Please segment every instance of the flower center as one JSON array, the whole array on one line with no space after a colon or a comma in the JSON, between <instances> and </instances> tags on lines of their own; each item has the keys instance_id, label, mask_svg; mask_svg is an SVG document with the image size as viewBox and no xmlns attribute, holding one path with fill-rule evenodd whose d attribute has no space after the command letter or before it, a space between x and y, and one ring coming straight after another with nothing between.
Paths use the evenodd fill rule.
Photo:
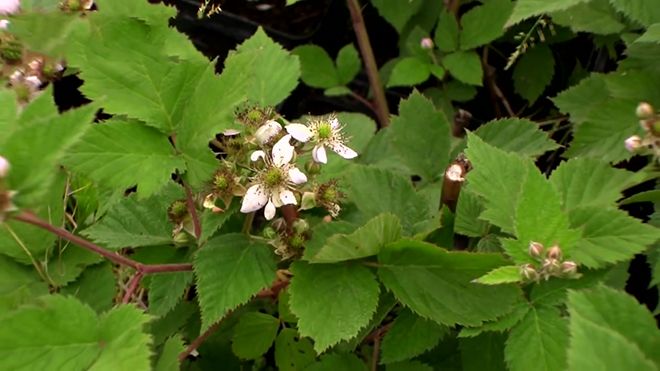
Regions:
<instances>
[{"instance_id":1,"label":"flower center","mask_svg":"<svg viewBox=\"0 0 660 371\"><path fill-rule=\"evenodd\" d=\"M326 140L331 138L333 133L331 125L327 122L322 122L324 123L319 124L317 128L317 135L319 140Z\"/></svg>"},{"instance_id":2,"label":"flower center","mask_svg":"<svg viewBox=\"0 0 660 371\"><path fill-rule=\"evenodd\" d=\"M228 181L224 175L219 174L218 176L217 174L214 180L214 186L215 186L217 190L225 190L228 186L229 185Z\"/></svg>"},{"instance_id":3,"label":"flower center","mask_svg":"<svg viewBox=\"0 0 660 371\"><path fill-rule=\"evenodd\" d=\"M269 188L272 188L282 184L285 178L283 172L280 168L273 167L266 172L262 182Z\"/></svg>"}]
</instances>

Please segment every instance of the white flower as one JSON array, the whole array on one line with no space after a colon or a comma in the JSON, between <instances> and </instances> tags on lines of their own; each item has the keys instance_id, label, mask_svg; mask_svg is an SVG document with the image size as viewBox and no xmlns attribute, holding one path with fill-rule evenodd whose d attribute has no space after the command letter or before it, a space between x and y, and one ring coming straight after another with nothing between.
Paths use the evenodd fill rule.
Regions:
<instances>
[{"instance_id":1,"label":"white flower","mask_svg":"<svg viewBox=\"0 0 660 371\"><path fill-rule=\"evenodd\" d=\"M273 147L270 157L263 151L255 151L251 156L252 161L264 160L267 166L254 177L255 183L248 188L241 205L241 212L248 213L258 210L265 206L264 213L267 220L271 220L275 214L276 208L284 205L297 204L295 196L291 189L295 186L307 182L307 177L300 170L290 163L294 156L294 148L290 143L291 135L284 135Z\"/></svg>"},{"instance_id":2,"label":"white flower","mask_svg":"<svg viewBox=\"0 0 660 371\"><path fill-rule=\"evenodd\" d=\"M1 156L0 156L0 178L3 178L7 176L11 167L9 162L5 157Z\"/></svg>"},{"instance_id":3,"label":"white flower","mask_svg":"<svg viewBox=\"0 0 660 371\"><path fill-rule=\"evenodd\" d=\"M268 120L265 124L258 128L255 133L255 137L260 144L262 145L267 143L282 130L282 126L276 121L272 120Z\"/></svg>"},{"instance_id":4,"label":"white flower","mask_svg":"<svg viewBox=\"0 0 660 371\"><path fill-rule=\"evenodd\" d=\"M315 145L312 151L312 155L315 162L323 163L327 163L327 156L325 148L326 146L345 159L351 159L357 157L358 154L353 150L345 145L345 139L342 132L340 123L336 117L332 117L327 120L318 120L311 122L309 126L296 123L290 124L286 126L286 130L292 137L301 142L307 142L311 140Z\"/></svg>"},{"instance_id":5,"label":"white flower","mask_svg":"<svg viewBox=\"0 0 660 371\"><path fill-rule=\"evenodd\" d=\"M0 14L4 15L8 15L16 13L19 10L20 6L20 0L0 0Z\"/></svg>"},{"instance_id":6,"label":"white flower","mask_svg":"<svg viewBox=\"0 0 660 371\"><path fill-rule=\"evenodd\" d=\"M1 19L0 22L0 30L6 30L8 27L10 23L10 21L6 19Z\"/></svg>"}]
</instances>

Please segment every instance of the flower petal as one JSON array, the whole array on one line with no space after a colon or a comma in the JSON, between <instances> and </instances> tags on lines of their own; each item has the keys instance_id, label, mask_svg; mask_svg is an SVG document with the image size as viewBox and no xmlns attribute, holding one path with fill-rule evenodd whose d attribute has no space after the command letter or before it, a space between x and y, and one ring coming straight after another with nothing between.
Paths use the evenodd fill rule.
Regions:
<instances>
[{"instance_id":1,"label":"flower petal","mask_svg":"<svg viewBox=\"0 0 660 371\"><path fill-rule=\"evenodd\" d=\"M264 206L268 201L268 195L263 185L260 184L256 184L250 187L249 187L243 199L240 212L245 213L249 213L258 210Z\"/></svg>"},{"instance_id":2,"label":"flower petal","mask_svg":"<svg viewBox=\"0 0 660 371\"><path fill-rule=\"evenodd\" d=\"M264 215L267 220L271 220L275 216L276 210L276 208L272 201L269 200L264 210Z\"/></svg>"},{"instance_id":3,"label":"flower petal","mask_svg":"<svg viewBox=\"0 0 660 371\"><path fill-rule=\"evenodd\" d=\"M296 205L297 203L295 196L292 191L288 190L283 190L280 194L280 199L284 205Z\"/></svg>"},{"instance_id":4,"label":"flower petal","mask_svg":"<svg viewBox=\"0 0 660 371\"><path fill-rule=\"evenodd\" d=\"M268 143L271 139L281 131L282 127L277 121L272 120L268 120L265 124L258 128L256 132L255 131L255 136L258 142L262 144Z\"/></svg>"},{"instance_id":5,"label":"flower petal","mask_svg":"<svg viewBox=\"0 0 660 371\"><path fill-rule=\"evenodd\" d=\"M222 132L222 134L225 136L235 136L240 134L240 131L236 129L227 129Z\"/></svg>"},{"instance_id":6,"label":"flower petal","mask_svg":"<svg viewBox=\"0 0 660 371\"><path fill-rule=\"evenodd\" d=\"M350 148L341 143L330 143L330 146L333 151L342 157L346 159L352 159L358 156L357 152L356 152Z\"/></svg>"},{"instance_id":7,"label":"flower petal","mask_svg":"<svg viewBox=\"0 0 660 371\"><path fill-rule=\"evenodd\" d=\"M258 151L255 151L251 154L250 159L254 162L259 160L260 159L265 159L266 154L265 153L265 152L261 150L256 150Z\"/></svg>"},{"instance_id":8,"label":"flower petal","mask_svg":"<svg viewBox=\"0 0 660 371\"><path fill-rule=\"evenodd\" d=\"M322 144L318 144L313 148L312 153L313 158L315 162L320 163L326 164L327 162L327 155L324 147Z\"/></svg>"},{"instance_id":9,"label":"flower petal","mask_svg":"<svg viewBox=\"0 0 660 371\"><path fill-rule=\"evenodd\" d=\"M289 169L288 174L290 181L294 183L295 184L301 184L307 182L307 178L305 174L297 168L293 167Z\"/></svg>"},{"instance_id":10,"label":"flower petal","mask_svg":"<svg viewBox=\"0 0 660 371\"><path fill-rule=\"evenodd\" d=\"M329 120L332 129L339 129L340 125L340 124L339 120L335 117L334 117Z\"/></svg>"},{"instance_id":11,"label":"flower petal","mask_svg":"<svg viewBox=\"0 0 660 371\"><path fill-rule=\"evenodd\" d=\"M274 146L272 150L272 157L274 165L280 167L288 163L293 159L294 151L294 147L290 143L291 135L289 134L281 138Z\"/></svg>"},{"instance_id":12,"label":"flower petal","mask_svg":"<svg viewBox=\"0 0 660 371\"><path fill-rule=\"evenodd\" d=\"M311 131L307 126L300 124L296 123L292 123L285 127L286 131L295 139L301 142L306 142L310 140L313 135Z\"/></svg>"}]
</instances>

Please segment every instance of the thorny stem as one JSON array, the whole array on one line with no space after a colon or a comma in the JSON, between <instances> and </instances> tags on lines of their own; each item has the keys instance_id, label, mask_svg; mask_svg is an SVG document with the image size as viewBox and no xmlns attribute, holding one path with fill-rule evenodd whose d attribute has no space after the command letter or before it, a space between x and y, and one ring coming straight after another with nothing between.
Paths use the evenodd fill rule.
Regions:
<instances>
[{"instance_id":1,"label":"thorny stem","mask_svg":"<svg viewBox=\"0 0 660 371\"><path fill-rule=\"evenodd\" d=\"M135 273L135 274L130 280L124 296L122 300L122 304L126 304L130 302L133 295L139 286L141 280L144 274L140 271L139 271Z\"/></svg>"},{"instance_id":2,"label":"thorny stem","mask_svg":"<svg viewBox=\"0 0 660 371\"><path fill-rule=\"evenodd\" d=\"M372 352L371 367L371 371L377 371L378 369L379 358L381 341L381 337L379 336L374 339L374 344Z\"/></svg>"},{"instance_id":3,"label":"thorny stem","mask_svg":"<svg viewBox=\"0 0 660 371\"><path fill-rule=\"evenodd\" d=\"M30 212L24 211L16 215L12 219L36 226L40 228L48 231L81 247L98 254L117 264L127 266L145 274L171 272L188 271L192 271L192 264L185 263L175 264L160 264L146 265L116 253L107 250L62 228L54 226Z\"/></svg>"},{"instance_id":4,"label":"thorny stem","mask_svg":"<svg viewBox=\"0 0 660 371\"><path fill-rule=\"evenodd\" d=\"M179 354L178 358L179 362L182 362L192 353L211 335L218 329L222 321L222 318L221 320L212 325L203 333L191 342L187 348L183 352ZM229 313L228 313L223 319L228 317Z\"/></svg>"},{"instance_id":5,"label":"thorny stem","mask_svg":"<svg viewBox=\"0 0 660 371\"><path fill-rule=\"evenodd\" d=\"M190 187L187 183L183 182L183 184L186 194L186 203L188 211L191 216L195 238L199 240L201 235L202 231L201 223L196 209L192 191Z\"/></svg>"},{"instance_id":6,"label":"thorny stem","mask_svg":"<svg viewBox=\"0 0 660 371\"><path fill-rule=\"evenodd\" d=\"M386 127L389 123L389 110L386 99L384 90L380 78L378 69L368 35L358 0L347 0L347 4L352 18L353 25L361 55L365 65L366 70L374 97L374 103L379 123L381 127Z\"/></svg>"}]
</instances>

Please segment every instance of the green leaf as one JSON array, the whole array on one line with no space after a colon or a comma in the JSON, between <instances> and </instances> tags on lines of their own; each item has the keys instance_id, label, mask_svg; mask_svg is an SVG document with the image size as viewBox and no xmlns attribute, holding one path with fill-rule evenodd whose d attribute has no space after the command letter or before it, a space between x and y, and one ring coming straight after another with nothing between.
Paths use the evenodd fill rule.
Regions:
<instances>
[{"instance_id":1,"label":"green leaf","mask_svg":"<svg viewBox=\"0 0 660 371\"><path fill-rule=\"evenodd\" d=\"M175 307L182 299L186 290L193 281L193 276L192 272L173 272L169 273L150 276L149 289L149 312L157 316L163 316Z\"/></svg>"},{"instance_id":2,"label":"green leaf","mask_svg":"<svg viewBox=\"0 0 660 371\"><path fill-rule=\"evenodd\" d=\"M86 28L85 20L76 14L67 14L63 12L36 12L32 13L22 14L18 17L12 19L11 24L11 33L17 35L21 42L32 51L41 53L56 58L62 58L72 47L72 36Z\"/></svg>"},{"instance_id":3,"label":"green leaf","mask_svg":"<svg viewBox=\"0 0 660 371\"><path fill-rule=\"evenodd\" d=\"M176 16L177 13L175 8L170 6L154 5L148 3L136 2L129 0L100 0L96 1L99 7L104 9L100 15L104 17L116 17L120 18L127 17L132 17L143 21L151 25L167 25L168 19Z\"/></svg>"},{"instance_id":4,"label":"green leaf","mask_svg":"<svg viewBox=\"0 0 660 371\"><path fill-rule=\"evenodd\" d=\"M301 261L294 263L291 268L293 275L289 289L291 310L299 318L298 325L299 332L303 336L308 336L314 340L314 349L320 353L342 340L356 336L361 329L368 324L378 305L378 297L380 289L373 273L366 266L350 264L308 264Z\"/></svg>"},{"instance_id":5,"label":"green leaf","mask_svg":"<svg viewBox=\"0 0 660 371\"><path fill-rule=\"evenodd\" d=\"M429 206L424 197L415 193L413 186L406 178L384 170L363 166L358 166L346 176L346 184L352 184L347 191L349 199L354 202L365 218L370 219L382 213L391 213L398 217L402 224L404 234L414 234L416 223L427 221L431 216Z\"/></svg>"},{"instance_id":6,"label":"green leaf","mask_svg":"<svg viewBox=\"0 0 660 371\"><path fill-rule=\"evenodd\" d=\"M474 168L468 174L467 179L470 184L470 190L484 198L486 209L479 217L500 227L503 231L513 234L516 208L522 187L521 179L525 179L530 168L534 166L530 161L516 154L505 152L486 143L473 133L468 133L468 147L465 151Z\"/></svg>"},{"instance_id":7,"label":"green leaf","mask_svg":"<svg viewBox=\"0 0 660 371\"><path fill-rule=\"evenodd\" d=\"M172 243L172 233L173 227L168 217L168 209L172 202L183 197L183 190L178 186L171 183L160 194L154 195L146 199L140 200L133 194L125 198L110 208L104 217L98 222L83 231L82 234L97 242L103 243L105 247L116 249L131 247L166 245Z\"/></svg>"},{"instance_id":8,"label":"green leaf","mask_svg":"<svg viewBox=\"0 0 660 371\"><path fill-rule=\"evenodd\" d=\"M418 92L414 92L408 98L401 101L399 108L399 115L392 120L389 129L392 149L398 157L410 170L411 174L418 175L426 182L431 182L441 177L445 168L449 162L450 140L451 136L450 125L444 114L436 109L432 102ZM417 142L421 145L412 145Z\"/></svg>"},{"instance_id":9,"label":"green leaf","mask_svg":"<svg viewBox=\"0 0 660 371\"><path fill-rule=\"evenodd\" d=\"M51 369L80 369L99 370L116 369L149 370L149 349L150 337L142 332L142 328L148 318L133 306L123 306L116 308L100 317L96 315L92 309L73 298L54 295L41 298L38 306L27 306L3 316L0 321L3 330L0 334L0 368L16 370Z\"/></svg>"},{"instance_id":10,"label":"green leaf","mask_svg":"<svg viewBox=\"0 0 660 371\"><path fill-rule=\"evenodd\" d=\"M631 296L604 286L600 286L594 289L581 291L570 291L569 296L568 308L570 315L570 327L571 341L568 350L568 370L582 370L586 368L597 368L601 370L620 370L624 369L647 370L656 370L660 360L657 350L660 346L660 332L651 313Z\"/></svg>"},{"instance_id":11,"label":"green leaf","mask_svg":"<svg viewBox=\"0 0 660 371\"><path fill-rule=\"evenodd\" d=\"M55 250L54 256L50 257L45 268L52 284L56 286L64 286L73 281L89 266L102 261L104 259L99 255L74 245L66 245Z\"/></svg>"},{"instance_id":12,"label":"green leaf","mask_svg":"<svg viewBox=\"0 0 660 371\"><path fill-rule=\"evenodd\" d=\"M588 206L615 207L617 200L621 198L624 190L642 181L642 174L629 172L623 169L612 168L608 163L596 159L576 158L560 164L551 175L550 180L562 196L562 205L565 210L570 210L580 207Z\"/></svg>"},{"instance_id":13,"label":"green leaf","mask_svg":"<svg viewBox=\"0 0 660 371\"><path fill-rule=\"evenodd\" d=\"M559 94L559 95L552 99L561 112L570 114L572 122L581 123L585 121L590 113L600 104L608 99L609 95L606 83L602 76L603 75L593 74L591 76L582 80L577 84Z\"/></svg>"},{"instance_id":14,"label":"green leaf","mask_svg":"<svg viewBox=\"0 0 660 371\"><path fill-rule=\"evenodd\" d=\"M582 230L582 238L571 256L577 262L591 268L599 268L611 263L630 259L636 254L644 251L648 247L660 238L660 229L643 223L629 216L624 212L614 209L607 209L597 206L574 209L570 214L571 226Z\"/></svg>"},{"instance_id":15,"label":"green leaf","mask_svg":"<svg viewBox=\"0 0 660 371\"><path fill-rule=\"evenodd\" d=\"M372 0L371 4L377 9L379 14L386 20L400 33L401 33L408 20L417 12L422 4L422 0Z\"/></svg>"},{"instance_id":16,"label":"green leaf","mask_svg":"<svg viewBox=\"0 0 660 371\"><path fill-rule=\"evenodd\" d=\"M337 75L339 84L345 85L351 82L359 72L361 68L361 60L359 54L352 43L343 47L338 53L336 60Z\"/></svg>"},{"instance_id":17,"label":"green leaf","mask_svg":"<svg viewBox=\"0 0 660 371\"><path fill-rule=\"evenodd\" d=\"M310 240L306 242L303 254L303 259L308 261L312 260L325 245L329 238L336 235L351 235L359 226L343 221L332 221L328 223L322 223L316 226L315 227Z\"/></svg>"},{"instance_id":18,"label":"green leaf","mask_svg":"<svg viewBox=\"0 0 660 371\"><path fill-rule=\"evenodd\" d=\"M387 87L406 86L413 86L422 83L428 79L430 75L430 64L415 57L405 57L397 61L393 69L387 82Z\"/></svg>"},{"instance_id":19,"label":"green leaf","mask_svg":"<svg viewBox=\"0 0 660 371\"><path fill-rule=\"evenodd\" d=\"M94 117L95 107L90 106L68 111L60 115L46 113L55 108L52 98L44 98L44 108L36 106L39 102L34 102L34 111L30 113L26 107L20 118L21 125L8 136L4 143L0 143L2 154L11 164L12 168L8 175L7 180L12 189L19 192L16 201L19 206L29 207L39 205L50 190L58 175L58 167L61 163L62 158L71 147L80 140ZM38 117L29 117L32 113ZM47 90L43 95L49 95ZM28 142L30 147L25 147Z\"/></svg>"},{"instance_id":20,"label":"green leaf","mask_svg":"<svg viewBox=\"0 0 660 371\"><path fill-rule=\"evenodd\" d=\"M432 367L419 361L414 360L408 361L395 363L387 365L386 371L433 371Z\"/></svg>"},{"instance_id":21,"label":"green leaf","mask_svg":"<svg viewBox=\"0 0 660 371\"><path fill-rule=\"evenodd\" d=\"M284 371L293 371L304 370L306 366L314 362L316 355L314 351L312 343L308 338L299 338L297 331L291 328L283 328L280 332L275 341L275 362L279 370Z\"/></svg>"},{"instance_id":22,"label":"green leaf","mask_svg":"<svg viewBox=\"0 0 660 371\"><path fill-rule=\"evenodd\" d=\"M29 251L30 254L39 261L47 260L49 253L53 247L56 240L56 236L48 231L40 229L28 224L10 219L4 222L0 227L0 253L4 255L12 257L16 261L26 264L32 264L32 260L25 250ZM49 190L48 199L44 200L38 207L32 210L37 216L53 225L61 226L64 222L64 213L63 196L64 196L67 178L63 171L54 171L55 179Z\"/></svg>"},{"instance_id":23,"label":"green leaf","mask_svg":"<svg viewBox=\"0 0 660 371\"><path fill-rule=\"evenodd\" d=\"M660 43L660 23L656 23L648 27L648 28L645 33L636 40L635 41L636 43L647 42L656 43Z\"/></svg>"},{"instance_id":24,"label":"green leaf","mask_svg":"<svg viewBox=\"0 0 660 371\"><path fill-rule=\"evenodd\" d=\"M581 3L589 2L586 0L556 0L552 1L538 0L517 0L512 13L506 24L507 27L515 24L525 19L555 11L564 10Z\"/></svg>"},{"instance_id":25,"label":"green leaf","mask_svg":"<svg viewBox=\"0 0 660 371\"><path fill-rule=\"evenodd\" d=\"M298 57L301 65L301 77L304 83L310 86L320 88L330 88L339 85L343 85L340 81L338 73L333 62L325 50L318 46L309 44L300 46L296 48L291 52Z\"/></svg>"},{"instance_id":26,"label":"green leaf","mask_svg":"<svg viewBox=\"0 0 660 371\"><path fill-rule=\"evenodd\" d=\"M644 0L610 0L610 2L616 9L624 14L629 18L640 23L645 26L649 27L656 23L660 23L660 8L651 2Z\"/></svg>"},{"instance_id":27,"label":"green leaf","mask_svg":"<svg viewBox=\"0 0 660 371\"><path fill-rule=\"evenodd\" d=\"M311 263L330 263L342 261L358 259L378 254L383 246L400 238L401 234L401 225L398 218L391 214L381 214L368 222L350 234L336 234L326 239L325 243L318 252L309 259Z\"/></svg>"},{"instance_id":28,"label":"green leaf","mask_svg":"<svg viewBox=\"0 0 660 371\"><path fill-rule=\"evenodd\" d=\"M245 359L255 359L267 352L275 340L279 326L279 320L271 315L257 312L249 312L241 315L240 320L234 328L232 340L232 351L239 357Z\"/></svg>"},{"instance_id":29,"label":"green leaf","mask_svg":"<svg viewBox=\"0 0 660 371\"><path fill-rule=\"evenodd\" d=\"M484 333L476 337L460 339L459 344L461 351L463 371L506 371L504 359L504 343L506 338L503 334L493 333Z\"/></svg>"},{"instance_id":30,"label":"green leaf","mask_svg":"<svg viewBox=\"0 0 660 371\"><path fill-rule=\"evenodd\" d=\"M168 339L167 340L164 345L159 358L155 366L155 371L178 371L180 367L178 358L179 354L185 350L185 346L181 335L176 334Z\"/></svg>"},{"instance_id":31,"label":"green leaf","mask_svg":"<svg viewBox=\"0 0 660 371\"><path fill-rule=\"evenodd\" d=\"M245 41L238 47L236 52L244 63L249 61L249 65L243 67L245 75L241 77L248 79L248 98L254 103L263 106L273 106L283 101L297 85L300 74L300 63L296 56L291 55L278 44L268 37L262 28L258 28L255 34Z\"/></svg>"},{"instance_id":32,"label":"green leaf","mask_svg":"<svg viewBox=\"0 0 660 371\"><path fill-rule=\"evenodd\" d=\"M506 239L502 241L504 249L516 264L534 263L534 259L528 254L528 246L531 241L536 241L546 246L559 245L565 257L572 257L572 252L577 242L580 238L580 231L571 228L568 215L562 211L560 196L553 186L535 166L528 171L526 178L522 182L522 187L516 208L514 226L517 240Z\"/></svg>"},{"instance_id":33,"label":"green leaf","mask_svg":"<svg viewBox=\"0 0 660 371\"><path fill-rule=\"evenodd\" d=\"M475 51L459 51L446 55L442 60L443 65L449 72L453 76L457 79L465 83L473 85L482 86L483 72L480 57Z\"/></svg>"},{"instance_id":34,"label":"green leaf","mask_svg":"<svg viewBox=\"0 0 660 371\"><path fill-rule=\"evenodd\" d=\"M459 27L455 16L445 9L440 15L434 36L434 43L442 52L452 52L458 49L459 41Z\"/></svg>"},{"instance_id":35,"label":"green leaf","mask_svg":"<svg viewBox=\"0 0 660 371\"><path fill-rule=\"evenodd\" d=\"M449 326L456 324L477 326L484 321L492 320L508 312L510 308L520 297L519 289L511 285L505 285L490 287L471 282L476 278L506 263L500 254L488 254L457 252L449 252L434 245L414 240L402 240L386 247L379 256L380 265L378 272L381 281L402 303L421 316ZM464 308L472 308L469 312Z\"/></svg>"},{"instance_id":36,"label":"green leaf","mask_svg":"<svg viewBox=\"0 0 660 371\"><path fill-rule=\"evenodd\" d=\"M222 318L230 311L243 304L262 289L269 287L276 277L276 265L272 251L268 246L251 241L242 234L226 234L210 240L196 255L194 261L194 269L197 280L197 289L202 315L202 331Z\"/></svg>"},{"instance_id":37,"label":"green leaf","mask_svg":"<svg viewBox=\"0 0 660 371\"><path fill-rule=\"evenodd\" d=\"M523 301L518 304L508 313L500 317L494 321L484 323L484 324L478 327L463 327L458 335L459 338L464 337L474 337L486 332L503 332L510 329L522 320L530 309L529 302Z\"/></svg>"},{"instance_id":38,"label":"green leaf","mask_svg":"<svg viewBox=\"0 0 660 371\"><path fill-rule=\"evenodd\" d=\"M513 9L513 3L509 0L489 0L482 5L471 9L461 17L461 23L462 29L460 35L460 45L462 50L472 49L489 43L495 40L504 34L505 30L504 26Z\"/></svg>"},{"instance_id":39,"label":"green leaf","mask_svg":"<svg viewBox=\"0 0 660 371\"><path fill-rule=\"evenodd\" d=\"M480 214L484 211L483 201L467 187L464 186L461 190L456 208L456 212L454 222L454 232L463 235L470 237L481 237L487 234L489 227L488 223L479 219Z\"/></svg>"},{"instance_id":40,"label":"green leaf","mask_svg":"<svg viewBox=\"0 0 660 371\"><path fill-rule=\"evenodd\" d=\"M84 270L77 280L60 289L60 293L74 296L100 313L109 310L113 307L115 297L117 293L117 279L114 274L112 264L105 262L105 263L94 265ZM82 250L76 246L75 249Z\"/></svg>"},{"instance_id":41,"label":"green leaf","mask_svg":"<svg viewBox=\"0 0 660 371\"><path fill-rule=\"evenodd\" d=\"M353 92L350 89L344 86L338 86L336 87L329 88L325 90L324 91L324 95L329 96L342 96L349 95Z\"/></svg>"},{"instance_id":42,"label":"green leaf","mask_svg":"<svg viewBox=\"0 0 660 371\"><path fill-rule=\"evenodd\" d=\"M522 279L519 266L502 266L504 267L499 267L476 279L474 282L489 285L496 285L506 283L511 283L520 282Z\"/></svg>"},{"instance_id":43,"label":"green leaf","mask_svg":"<svg viewBox=\"0 0 660 371\"><path fill-rule=\"evenodd\" d=\"M546 45L538 45L525 52L515 66L513 73L514 88L517 93L528 101L533 104L541 96L545 89L551 82L554 75L555 60L551 49Z\"/></svg>"},{"instance_id":44,"label":"green leaf","mask_svg":"<svg viewBox=\"0 0 660 371\"><path fill-rule=\"evenodd\" d=\"M575 32L587 32L604 35L615 34L621 32L625 26L620 22L620 18L608 0L592 0L586 3L581 3L565 10L554 12L551 15L553 23L568 27Z\"/></svg>"},{"instance_id":45,"label":"green leaf","mask_svg":"<svg viewBox=\"0 0 660 371\"><path fill-rule=\"evenodd\" d=\"M338 370L347 371L367 371L367 367L355 354L346 353L342 354L329 354L325 355L317 362L304 370L306 371L334 371Z\"/></svg>"},{"instance_id":46,"label":"green leaf","mask_svg":"<svg viewBox=\"0 0 660 371\"><path fill-rule=\"evenodd\" d=\"M382 341L381 356L381 364L387 364L404 360L415 357L436 346L442 337L449 333L449 329L434 322L420 317L416 315L408 309L404 309L397 317L393 323L392 327L388 330Z\"/></svg>"},{"instance_id":47,"label":"green leaf","mask_svg":"<svg viewBox=\"0 0 660 371\"><path fill-rule=\"evenodd\" d=\"M21 306L42 295L48 294L48 286L38 275L32 266L30 267L19 264L7 257L0 255L0 313L6 313Z\"/></svg>"},{"instance_id":48,"label":"green leaf","mask_svg":"<svg viewBox=\"0 0 660 371\"><path fill-rule=\"evenodd\" d=\"M566 369L566 357L565 350L568 345L568 330L566 322L561 316L559 310L553 307L545 306L532 307L522 321L517 324L511 331L505 347L505 357L509 368L513 371L534 369L551 371L555 370L560 371Z\"/></svg>"},{"instance_id":49,"label":"green leaf","mask_svg":"<svg viewBox=\"0 0 660 371\"><path fill-rule=\"evenodd\" d=\"M486 124L479 127L474 133L480 137L485 142L502 150L532 157L538 156L548 151L557 149L559 146L555 141L549 138L547 134L538 128L538 124L526 119L510 118L491 121Z\"/></svg>"},{"instance_id":50,"label":"green leaf","mask_svg":"<svg viewBox=\"0 0 660 371\"><path fill-rule=\"evenodd\" d=\"M65 159L65 163L75 171L84 174L94 181L107 187L125 189L138 184L138 196L147 197L156 193L169 181L173 172L178 168L183 168L184 164L181 158L176 157L175 153L166 136L153 129L136 122L114 119L105 123L93 126L83 138L81 142L72 148Z\"/></svg>"}]
</instances>

